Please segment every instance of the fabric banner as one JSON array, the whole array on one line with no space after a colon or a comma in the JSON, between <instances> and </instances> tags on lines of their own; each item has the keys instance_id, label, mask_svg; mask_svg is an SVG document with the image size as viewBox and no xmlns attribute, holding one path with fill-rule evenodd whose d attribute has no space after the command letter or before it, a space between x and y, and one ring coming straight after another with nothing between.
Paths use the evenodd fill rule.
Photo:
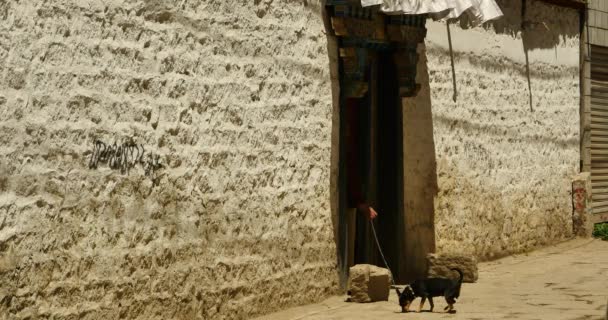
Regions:
<instances>
[{"instance_id":1,"label":"fabric banner","mask_svg":"<svg viewBox=\"0 0 608 320\"><path fill-rule=\"evenodd\" d=\"M494 0L361 0L361 5L364 7L375 5L381 5L381 12L394 15L402 14L406 15L427 14L434 14L435 17L442 18L456 18L460 16L465 12L470 15L474 23L478 24L498 18L502 16L502 12L497 4Z\"/></svg>"},{"instance_id":2,"label":"fabric banner","mask_svg":"<svg viewBox=\"0 0 608 320\"><path fill-rule=\"evenodd\" d=\"M364 7L376 5L381 5L383 2L383 0L361 0L361 5Z\"/></svg>"}]
</instances>

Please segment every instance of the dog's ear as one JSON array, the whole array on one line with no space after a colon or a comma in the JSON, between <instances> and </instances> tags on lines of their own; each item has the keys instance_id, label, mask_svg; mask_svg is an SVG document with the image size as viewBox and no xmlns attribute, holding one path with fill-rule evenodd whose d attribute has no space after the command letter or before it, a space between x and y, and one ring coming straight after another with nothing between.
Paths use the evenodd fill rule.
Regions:
<instances>
[{"instance_id":1,"label":"dog's ear","mask_svg":"<svg viewBox=\"0 0 608 320\"><path fill-rule=\"evenodd\" d=\"M401 293L397 287L395 287L395 289L399 297L401 296Z\"/></svg>"},{"instance_id":2,"label":"dog's ear","mask_svg":"<svg viewBox=\"0 0 608 320\"><path fill-rule=\"evenodd\" d=\"M403 294L408 294L406 295L413 296L414 294L414 292L411 286L407 285L409 286L404 287L403 292Z\"/></svg>"}]
</instances>

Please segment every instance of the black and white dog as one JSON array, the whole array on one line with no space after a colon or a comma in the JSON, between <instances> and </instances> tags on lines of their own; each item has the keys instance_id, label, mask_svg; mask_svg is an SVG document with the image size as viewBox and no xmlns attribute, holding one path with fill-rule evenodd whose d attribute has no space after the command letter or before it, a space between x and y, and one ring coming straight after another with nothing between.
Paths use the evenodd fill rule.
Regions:
<instances>
[{"instance_id":1,"label":"black and white dog","mask_svg":"<svg viewBox=\"0 0 608 320\"><path fill-rule=\"evenodd\" d=\"M401 307L403 313L409 311L410 304L418 297L422 298L417 311L420 312L427 298L431 306L430 311L433 311L434 306L432 297L443 296L448 304L444 310L451 312L454 308L453 306L460 294L460 291L463 278L463 273L458 269L450 269L459 273L459 279L429 278L415 281L404 288L403 292L400 292L398 288L396 290L399 297L399 304Z\"/></svg>"}]
</instances>

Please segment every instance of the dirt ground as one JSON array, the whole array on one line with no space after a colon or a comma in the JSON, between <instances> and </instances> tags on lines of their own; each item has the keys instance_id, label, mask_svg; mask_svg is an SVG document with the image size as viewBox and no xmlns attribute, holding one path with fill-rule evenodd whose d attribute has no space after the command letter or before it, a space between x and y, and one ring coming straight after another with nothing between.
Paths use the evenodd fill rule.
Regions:
<instances>
[{"instance_id":1,"label":"dirt ground","mask_svg":"<svg viewBox=\"0 0 608 320\"><path fill-rule=\"evenodd\" d=\"M413 312L405 314L399 312L396 293L391 293L390 301L365 304L346 303L344 296L332 297L321 303L295 308L258 318L258 320L312 319L324 320L355 319L380 319L384 320L397 319L451 319L458 320L515 319L588 320L605 320L608 295L608 242L588 239L577 239L527 254L507 257L499 260L479 264L479 282L472 284L463 284L460 298L456 305L457 313L449 314L441 312L446 304L440 298L435 299L435 311L418 313ZM417 307L419 299L414 302L413 306ZM427 302L425 309L429 307Z\"/></svg>"}]
</instances>

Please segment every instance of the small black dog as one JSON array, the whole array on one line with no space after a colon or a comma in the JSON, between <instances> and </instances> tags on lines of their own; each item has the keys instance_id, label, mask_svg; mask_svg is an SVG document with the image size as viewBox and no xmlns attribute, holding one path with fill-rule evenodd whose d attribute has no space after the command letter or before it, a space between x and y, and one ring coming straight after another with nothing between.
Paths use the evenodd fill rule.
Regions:
<instances>
[{"instance_id":1,"label":"small black dog","mask_svg":"<svg viewBox=\"0 0 608 320\"><path fill-rule=\"evenodd\" d=\"M463 273L458 269L450 269L459 273L459 279L429 278L415 281L408 286L407 285L401 293L398 288L396 290L399 297L399 304L402 308L402 312L407 312L411 303L418 297L421 297L421 301L418 310L419 313L428 297L431 306L430 311L433 311L434 306L432 298L438 296L443 296L448 304L445 308L449 313L453 310L453 306L459 296L463 277Z\"/></svg>"}]
</instances>

